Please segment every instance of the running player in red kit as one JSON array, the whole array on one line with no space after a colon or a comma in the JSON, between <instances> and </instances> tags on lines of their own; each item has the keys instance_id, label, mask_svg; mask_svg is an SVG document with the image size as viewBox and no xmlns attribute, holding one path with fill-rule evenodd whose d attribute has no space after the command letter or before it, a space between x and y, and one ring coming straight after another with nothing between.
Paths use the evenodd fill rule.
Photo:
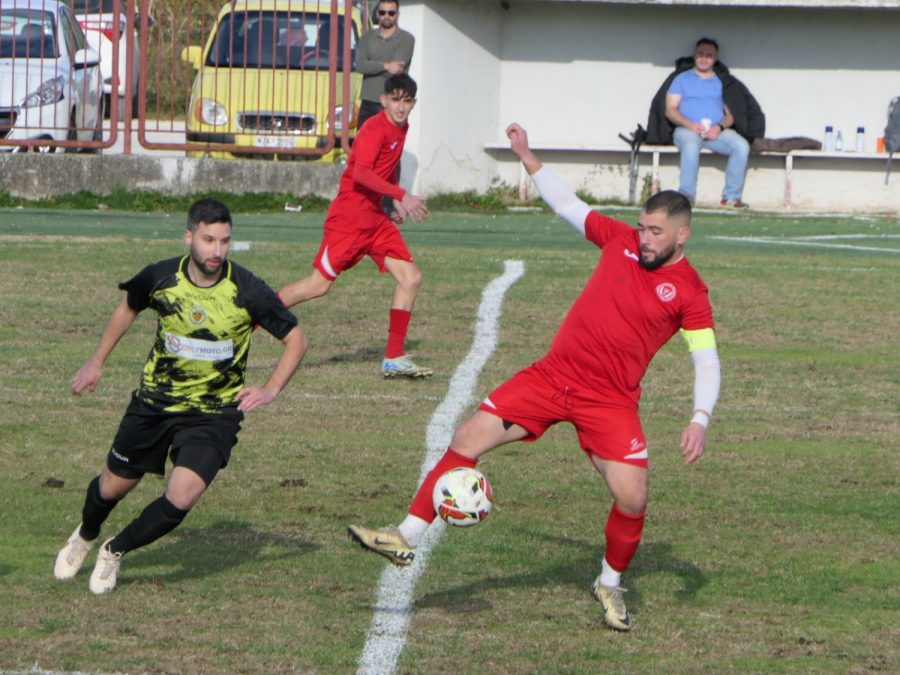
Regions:
<instances>
[{"instance_id":1,"label":"running player in red kit","mask_svg":"<svg viewBox=\"0 0 900 675\"><path fill-rule=\"evenodd\" d=\"M383 195L392 198L397 221L402 223L407 217L421 222L428 214L425 201L399 187L396 175L409 125L407 120L416 103L417 85L409 75L401 73L388 77L381 99L383 112L371 118L360 128L341 179L338 194L328 211L323 227L324 233L320 248L313 262L313 272L306 278L289 284L279 290L278 295L287 307L325 295L342 272L353 267L368 255L382 272L389 272L397 282L390 308L388 340L381 367L384 378L401 377L420 378L432 375L432 370L415 364L405 352L405 342L412 311L422 280L422 276L396 224L382 212L381 202Z\"/></svg>"},{"instance_id":2,"label":"running player in red kit","mask_svg":"<svg viewBox=\"0 0 900 675\"><path fill-rule=\"evenodd\" d=\"M600 573L591 590L602 604L605 622L614 629L628 631L632 624L624 603L620 581L641 541L648 491L648 450L638 413L641 380L655 353L680 329L694 361L694 404L692 418L680 435L684 464L691 464L705 452L708 425L719 393L720 371L707 288L682 251L690 233L691 205L678 191L664 191L648 199L640 213L637 228L594 212L532 154L525 130L515 123L506 130L513 152L520 158L548 206L604 251L593 274L562 323L547 354L493 391L470 419L457 428L450 447L426 477L411 503L406 519L396 528L370 529L352 525L348 529L353 540L399 565L410 565L427 528L436 516L432 501L433 486L441 475L454 467L474 467L480 455L500 445L520 440L535 441L552 425L564 421L574 424L582 448L605 481L614 501L605 527L606 547Z\"/></svg>"}]
</instances>

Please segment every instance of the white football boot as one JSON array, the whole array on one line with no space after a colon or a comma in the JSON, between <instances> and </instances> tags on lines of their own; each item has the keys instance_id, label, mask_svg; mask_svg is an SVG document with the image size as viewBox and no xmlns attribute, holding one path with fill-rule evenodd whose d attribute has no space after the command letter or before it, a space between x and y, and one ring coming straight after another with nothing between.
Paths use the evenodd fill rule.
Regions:
<instances>
[{"instance_id":1,"label":"white football boot","mask_svg":"<svg viewBox=\"0 0 900 675\"><path fill-rule=\"evenodd\" d=\"M73 578L81 568L87 556L95 544L96 539L90 541L83 539L80 535L81 523L68 539L66 544L59 552L56 559L54 570L55 577L60 580L65 580Z\"/></svg>"}]
</instances>

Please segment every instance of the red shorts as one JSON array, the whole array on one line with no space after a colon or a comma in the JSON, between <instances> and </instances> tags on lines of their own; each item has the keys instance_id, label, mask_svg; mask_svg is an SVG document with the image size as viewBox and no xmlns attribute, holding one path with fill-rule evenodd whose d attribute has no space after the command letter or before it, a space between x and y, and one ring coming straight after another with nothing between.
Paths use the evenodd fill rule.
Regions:
<instances>
[{"instance_id":1,"label":"red shorts","mask_svg":"<svg viewBox=\"0 0 900 675\"><path fill-rule=\"evenodd\" d=\"M355 216L329 213L324 225L324 234L320 248L313 262L313 267L329 280L335 280L340 273L353 267L367 255L374 261L381 273L385 272L384 260L388 257L413 263L413 258L397 226L382 211L365 213L357 212ZM347 230L343 228L339 229L329 226L337 221L344 225L349 218L358 224L360 220L366 221L360 229Z\"/></svg>"},{"instance_id":2,"label":"red shorts","mask_svg":"<svg viewBox=\"0 0 900 675\"><path fill-rule=\"evenodd\" d=\"M537 363L518 373L497 388L480 404L479 409L497 416L506 421L523 427L529 434L523 441L535 441L550 427L560 422L569 422L574 425L582 449L603 459L648 468L648 454L646 442L637 411L629 408L603 403L594 391L586 396L570 386L561 385Z\"/></svg>"}]
</instances>

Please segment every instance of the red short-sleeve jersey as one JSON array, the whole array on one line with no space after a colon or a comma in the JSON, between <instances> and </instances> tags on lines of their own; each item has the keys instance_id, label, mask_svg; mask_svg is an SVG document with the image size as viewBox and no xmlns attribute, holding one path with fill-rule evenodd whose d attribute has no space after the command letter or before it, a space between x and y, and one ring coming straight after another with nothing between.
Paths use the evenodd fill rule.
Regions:
<instances>
[{"instance_id":1,"label":"red short-sleeve jersey","mask_svg":"<svg viewBox=\"0 0 900 675\"><path fill-rule=\"evenodd\" d=\"M603 249L598 265L561 325L548 353L540 363L573 384L595 391L611 403L636 407L640 396L640 382L653 356L679 329L694 330L714 327L707 287L686 258L652 271L644 269L639 263L639 232L625 223L591 211L585 222L585 237Z\"/></svg>"}]
</instances>

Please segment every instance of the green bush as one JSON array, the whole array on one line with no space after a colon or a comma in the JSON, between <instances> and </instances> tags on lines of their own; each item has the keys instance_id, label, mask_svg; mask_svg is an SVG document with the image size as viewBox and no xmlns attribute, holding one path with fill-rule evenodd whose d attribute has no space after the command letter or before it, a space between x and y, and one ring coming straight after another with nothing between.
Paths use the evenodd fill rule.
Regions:
<instances>
[{"instance_id":1,"label":"green bush","mask_svg":"<svg viewBox=\"0 0 900 675\"><path fill-rule=\"evenodd\" d=\"M222 0L158 0L152 3L151 15L155 23L149 32L149 45L145 60L147 68L147 112L159 119L179 119L184 116L189 99L194 73L191 67L180 59L184 47L194 44L202 44L214 23L219 10L223 5Z\"/></svg>"}]
</instances>

